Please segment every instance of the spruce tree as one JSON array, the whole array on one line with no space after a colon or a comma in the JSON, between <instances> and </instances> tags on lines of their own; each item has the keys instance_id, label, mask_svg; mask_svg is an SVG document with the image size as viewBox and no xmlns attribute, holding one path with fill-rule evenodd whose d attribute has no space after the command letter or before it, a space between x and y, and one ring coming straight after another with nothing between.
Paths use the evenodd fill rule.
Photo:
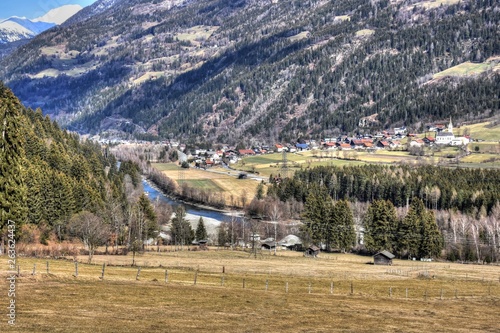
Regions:
<instances>
[{"instance_id":1,"label":"spruce tree","mask_svg":"<svg viewBox=\"0 0 500 333\"><path fill-rule=\"evenodd\" d=\"M364 220L365 233L364 236L364 244L369 251L376 252L383 250L394 251L395 235L397 230L398 222L394 205L390 201L380 200L375 200L370 205Z\"/></svg>"},{"instance_id":2,"label":"spruce tree","mask_svg":"<svg viewBox=\"0 0 500 333\"><path fill-rule=\"evenodd\" d=\"M0 82L0 211L0 232L5 230L9 220L15 223L15 228L16 236L20 232L21 226L25 221L27 217L26 198L27 191L23 180L25 159L22 108L21 104L9 89Z\"/></svg>"},{"instance_id":3,"label":"spruce tree","mask_svg":"<svg viewBox=\"0 0 500 333\"><path fill-rule=\"evenodd\" d=\"M436 222L435 216L433 211L428 211L425 217L422 222L422 228L421 232L422 236L422 240L419 251L420 257L435 257L439 256L443 247L443 238L439 229Z\"/></svg>"},{"instance_id":4,"label":"spruce tree","mask_svg":"<svg viewBox=\"0 0 500 333\"><path fill-rule=\"evenodd\" d=\"M203 218L200 216L195 234L195 239L198 241L207 239L207 232L204 223Z\"/></svg>"},{"instance_id":5,"label":"spruce tree","mask_svg":"<svg viewBox=\"0 0 500 333\"><path fill-rule=\"evenodd\" d=\"M326 244L328 250L331 245L333 240L332 238L333 234L331 219L329 217L331 213L333 205L331 198L327 193L325 187L313 187L306 199L303 215L305 219L302 229L302 231L308 234L313 242L318 245L323 242Z\"/></svg>"},{"instance_id":6,"label":"spruce tree","mask_svg":"<svg viewBox=\"0 0 500 333\"><path fill-rule=\"evenodd\" d=\"M333 233L331 237L334 241L335 246L342 250L344 252L355 244L356 236L354 225L354 221L352 212L349 206L349 203L345 200L339 200L333 207L331 215L332 222L331 222Z\"/></svg>"}]
</instances>

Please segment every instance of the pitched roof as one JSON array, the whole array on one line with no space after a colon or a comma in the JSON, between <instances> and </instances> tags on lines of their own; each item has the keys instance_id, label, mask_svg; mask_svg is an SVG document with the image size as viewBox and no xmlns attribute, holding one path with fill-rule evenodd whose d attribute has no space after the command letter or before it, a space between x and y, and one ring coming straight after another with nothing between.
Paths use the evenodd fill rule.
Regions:
<instances>
[{"instance_id":1,"label":"pitched roof","mask_svg":"<svg viewBox=\"0 0 500 333\"><path fill-rule=\"evenodd\" d=\"M392 259L396 257L391 253L385 250L379 252L374 255L375 256L379 255L379 254L384 256L389 259Z\"/></svg>"}]
</instances>

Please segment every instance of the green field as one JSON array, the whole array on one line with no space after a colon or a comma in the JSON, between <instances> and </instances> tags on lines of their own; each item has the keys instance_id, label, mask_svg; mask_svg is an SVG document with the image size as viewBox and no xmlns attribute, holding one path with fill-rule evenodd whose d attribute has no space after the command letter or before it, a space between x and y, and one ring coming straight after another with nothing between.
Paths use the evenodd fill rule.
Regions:
<instances>
[{"instance_id":1,"label":"green field","mask_svg":"<svg viewBox=\"0 0 500 333\"><path fill-rule=\"evenodd\" d=\"M437 79L442 78L448 76L458 76L458 77L475 75L480 74L490 69L497 68L499 66L497 62L490 62L476 63L466 62L461 64L460 64L447 69L441 72L434 74L432 78Z\"/></svg>"},{"instance_id":2,"label":"green field","mask_svg":"<svg viewBox=\"0 0 500 333\"><path fill-rule=\"evenodd\" d=\"M473 139L477 140L478 139L484 140L488 142L500 142L500 123L494 126L492 126L490 122L485 122L481 123L468 125L464 125L458 130L462 132L468 131Z\"/></svg>"},{"instance_id":3,"label":"green field","mask_svg":"<svg viewBox=\"0 0 500 333\"><path fill-rule=\"evenodd\" d=\"M198 189L215 191L219 192L223 192L225 188L223 188L210 179L191 179L187 180L184 180L178 181L181 186L183 183L187 183L190 187L198 188Z\"/></svg>"}]
</instances>

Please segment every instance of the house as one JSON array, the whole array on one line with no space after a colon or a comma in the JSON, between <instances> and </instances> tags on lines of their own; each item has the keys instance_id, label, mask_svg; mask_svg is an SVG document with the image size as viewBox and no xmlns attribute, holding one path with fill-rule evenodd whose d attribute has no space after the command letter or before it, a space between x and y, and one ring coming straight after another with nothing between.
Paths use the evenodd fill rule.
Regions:
<instances>
[{"instance_id":1,"label":"house","mask_svg":"<svg viewBox=\"0 0 500 333\"><path fill-rule=\"evenodd\" d=\"M299 151L307 150L309 149L309 145L306 143L298 143L297 142L296 147Z\"/></svg>"},{"instance_id":2,"label":"house","mask_svg":"<svg viewBox=\"0 0 500 333\"><path fill-rule=\"evenodd\" d=\"M424 137L423 140L425 144L429 145L434 144L436 140L434 139L436 138L430 137L426 136L428 137Z\"/></svg>"},{"instance_id":3,"label":"house","mask_svg":"<svg viewBox=\"0 0 500 333\"><path fill-rule=\"evenodd\" d=\"M410 143L410 147L422 147L424 145L424 141L421 139L415 139L417 140L412 140Z\"/></svg>"},{"instance_id":4,"label":"house","mask_svg":"<svg viewBox=\"0 0 500 333\"><path fill-rule=\"evenodd\" d=\"M251 149L242 149L238 150L239 155L242 156L251 155L255 155L255 151Z\"/></svg>"},{"instance_id":5,"label":"house","mask_svg":"<svg viewBox=\"0 0 500 333\"><path fill-rule=\"evenodd\" d=\"M380 252L379 252L373 256L374 258L374 264L377 265L392 265L392 259L396 257L391 253L385 250Z\"/></svg>"},{"instance_id":6,"label":"house","mask_svg":"<svg viewBox=\"0 0 500 333\"><path fill-rule=\"evenodd\" d=\"M363 147L363 140L359 139L352 139L350 143L352 148L355 149L359 149Z\"/></svg>"},{"instance_id":7,"label":"house","mask_svg":"<svg viewBox=\"0 0 500 333\"><path fill-rule=\"evenodd\" d=\"M339 147L340 149L345 150L351 150L352 148L350 144L346 143L341 143Z\"/></svg>"},{"instance_id":8,"label":"house","mask_svg":"<svg viewBox=\"0 0 500 333\"><path fill-rule=\"evenodd\" d=\"M315 245L310 245L306 250L304 254L304 256L311 257L317 257L319 253L320 249L320 248Z\"/></svg>"},{"instance_id":9,"label":"house","mask_svg":"<svg viewBox=\"0 0 500 333\"><path fill-rule=\"evenodd\" d=\"M394 132L396 135L401 134L406 134L407 130L405 126L397 128L394 128Z\"/></svg>"},{"instance_id":10,"label":"house","mask_svg":"<svg viewBox=\"0 0 500 333\"><path fill-rule=\"evenodd\" d=\"M468 144L470 140L468 138L464 137L455 137L450 143L450 145L455 146L461 146L466 145Z\"/></svg>"},{"instance_id":11,"label":"house","mask_svg":"<svg viewBox=\"0 0 500 333\"><path fill-rule=\"evenodd\" d=\"M373 143L365 142L363 143L363 147L369 149L367 148L372 149L373 147Z\"/></svg>"},{"instance_id":12,"label":"house","mask_svg":"<svg viewBox=\"0 0 500 333\"><path fill-rule=\"evenodd\" d=\"M275 148L277 152L282 152L284 147L282 146L284 145L279 144L275 144Z\"/></svg>"},{"instance_id":13,"label":"house","mask_svg":"<svg viewBox=\"0 0 500 333\"><path fill-rule=\"evenodd\" d=\"M389 142L384 140L385 141L378 141L376 146L379 148L389 148L390 145Z\"/></svg>"},{"instance_id":14,"label":"house","mask_svg":"<svg viewBox=\"0 0 500 333\"><path fill-rule=\"evenodd\" d=\"M324 150L325 149L335 149L336 147L336 142L327 142L323 143Z\"/></svg>"}]
</instances>

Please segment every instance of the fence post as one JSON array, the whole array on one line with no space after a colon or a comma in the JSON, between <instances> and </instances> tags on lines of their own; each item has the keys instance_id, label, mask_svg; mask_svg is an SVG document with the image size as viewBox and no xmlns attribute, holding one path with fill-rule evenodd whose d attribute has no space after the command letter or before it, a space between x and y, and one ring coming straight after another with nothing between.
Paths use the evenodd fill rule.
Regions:
<instances>
[{"instance_id":1,"label":"fence post","mask_svg":"<svg viewBox=\"0 0 500 333\"><path fill-rule=\"evenodd\" d=\"M266 280L265 289L265 291L268 291L268 286L269 282L267 278Z\"/></svg>"},{"instance_id":2,"label":"fence post","mask_svg":"<svg viewBox=\"0 0 500 333\"><path fill-rule=\"evenodd\" d=\"M458 297L457 293L457 289L455 289L455 299L459 298Z\"/></svg>"},{"instance_id":3,"label":"fence post","mask_svg":"<svg viewBox=\"0 0 500 333\"><path fill-rule=\"evenodd\" d=\"M408 298L408 288L406 288L406 301Z\"/></svg>"},{"instance_id":4,"label":"fence post","mask_svg":"<svg viewBox=\"0 0 500 333\"><path fill-rule=\"evenodd\" d=\"M194 285L198 284L197 283L197 280L198 270L196 270L194 276Z\"/></svg>"},{"instance_id":5,"label":"fence post","mask_svg":"<svg viewBox=\"0 0 500 333\"><path fill-rule=\"evenodd\" d=\"M36 264L35 262L33 269L32 275L36 275Z\"/></svg>"},{"instance_id":6,"label":"fence post","mask_svg":"<svg viewBox=\"0 0 500 333\"><path fill-rule=\"evenodd\" d=\"M353 283L351 280L351 295L353 295Z\"/></svg>"},{"instance_id":7,"label":"fence post","mask_svg":"<svg viewBox=\"0 0 500 333\"><path fill-rule=\"evenodd\" d=\"M308 291L309 294L311 294L311 282L309 282Z\"/></svg>"},{"instance_id":8,"label":"fence post","mask_svg":"<svg viewBox=\"0 0 500 333\"><path fill-rule=\"evenodd\" d=\"M245 289L245 278L243 278L242 285L243 289Z\"/></svg>"},{"instance_id":9,"label":"fence post","mask_svg":"<svg viewBox=\"0 0 500 333\"><path fill-rule=\"evenodd\" d=\"M288 293L288 280L285 285L285 292Z\"/></svg>"},{"instance_id":10,"label":"fence post","mask_svg":"<svg viewBox=\"0 0 500 333\"><path fill-rule=\"evenodd\" d=\"M390 287L389 291L389 295L392 299L392 287Z\"/></svg>"},{"instance_id":11,"label":"fence post","mask_svg":"<svg viewBox=\"0 0 500 333\"><path fill-rule=\"evenodd\" d=\"M101 276L101 280L105 279L104 278L105 268L106 264L104 263L103 263Z\"/></svg>"},{"instance_id":12,"label":"fence post","mask_svg":"<svg viewBox=\"0 0 500 333\"><path fill-rule=\"evenodd\" d=\"M139 278L140 273L141 271L141 267L138 267L138 271L136 276L136 280L140 279Z\"/></svg>"},{"instance_id":13,"label":"fence post","mask_svg":"<svg viewBox=\"0 0 500 333\"><path fill-rule=\"evenodd\" d=\"M168 272L169 271L165 270L165 283L168 283Z\"/></svg>"},{"instance_id":14,"label":"fence post","mask_svg":"<svg viewBox=\"0 0 500 333\"><path fill-rule=\"evenodd\" d=\"M330 289L330 294L333 294L334 284L333 280L332 282L331 280Z\"/></svg>"},{"instance_id":15,"label":"fence post","mask_svg":"<svg viewBox=\"0 0 500 333\"><path fill-rule=\"evenodd\" d=\"M424 298L425 301L427 301L427 289L425 289Z\"/></svg>"},{"instance_id":16,"label":"fence post","mask_svg":"<svg viewBox=\"0 0 500 333\"><path fill-rule=\"evenodd\" d=\"M46 265L47 274L49 274L49 263L47 260Z\"/></svg>"},{"instance_id":17,"label":"fence post","mask_svg":"<svg viewBox=\"0 0 500 333\"><path fill-rule=\"evenodd\" d=\"M75 272L74 276L77 277L78 277L78 261L75 261Z\"/></svg>"},{"instance_id":18,"label":"fence post","mask_svg":"<svg viewBox=\"0 0 500 333\"><path fill-rule=\"evenodd\" d=\"M443 290L441 287L440 292L440 298L442 301L443 297Z\"/></svg>"}]
</instances>

